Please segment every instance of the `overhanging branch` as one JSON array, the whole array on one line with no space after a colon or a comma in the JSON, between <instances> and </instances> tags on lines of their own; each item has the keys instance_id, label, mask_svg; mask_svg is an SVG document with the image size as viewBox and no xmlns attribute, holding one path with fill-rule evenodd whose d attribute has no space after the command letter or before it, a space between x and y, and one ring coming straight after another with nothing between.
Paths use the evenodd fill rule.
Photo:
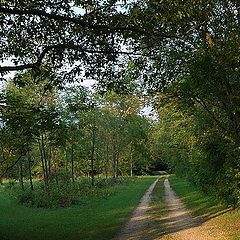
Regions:
<instances>
[{"instance_id":1,"label":"overhanging branch","mask_svg":"<svg viewBox=\"0 0 240 240\"><path fill-rule=\"evenodd\" d=\"M67 49L76 51L84 53L97 54L112 54L119 55L117 54L128 55L132 55L139 56L143 54L138 53L122 51L116 51L109 49L110 50L105 50L87 49L80 45L77 45L69 43L61 43L63 44L59 44L48 46L46 47L38 57L36 62L25 64L13 66L0 66L0 72L6 72L23 70L28 69L39 68L41 65L46 55L51 51L57 50L62 51L66 50Z\"/></svg>"},{"instance_id":2,"label":"overhanging branch","mask_svg":"<svg viewBox=\"0 0 240 240\"><path fill-rule=\"evenodd\" d=\"M91 24L87 22L82 19L74 17L70 17L65 15L54 14L52 13L48 13L44 11L36 9L22 9L12 8L0 7L0 13L16 15L32 15L40 17L46 17L46 18L58 21L63 21L75 24L79 26L79 25L86 28L96 30L100 30L121 31L129 31L141 34L143 34L147 35L148 33L147 31L141 28L136 27L132 26L125 26L115 25L117 26L110 25L100 24L102 25L95 24Z\"/></svg>"}]
</instances>

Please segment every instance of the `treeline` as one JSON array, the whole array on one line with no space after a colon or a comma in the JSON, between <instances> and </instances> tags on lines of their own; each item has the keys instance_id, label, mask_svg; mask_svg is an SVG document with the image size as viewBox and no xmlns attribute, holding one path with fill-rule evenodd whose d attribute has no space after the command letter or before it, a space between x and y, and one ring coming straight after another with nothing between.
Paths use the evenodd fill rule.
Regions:
<instances>
[{"instance_id":1,"label":"treeline","mask_svg":"<svg viewBox=\"0 0 240 240\"><path fill-rule=\"evenodd\" d=\"M15 76L13 80L9 82L1 94L1 127L0 132L1 136L0 143L0 179L18 179L23 190L25 180L29 180L31 189L35 189L33 179L41 179L47 188L53 176L55 181L58 174L67 174L73 183L78 177L87 176L91 181L94 186L96 177L115 178L122 176L129 176L148 173L155 163L155 157L150 145L152 122L140 114L143 103L136 97L127 95L119 96L113 92L107 94L102 97L81 86L67 87L61 91L49 84L50 78L47 71L43 70L36 76L31 71Z\"/></svg>"},{"instance_id":2,"label":"treeline","mask_svg":"<svg viewBox=\"0 0 240 240\"><path fill-rule=\"evenodd\" d=\"M164 159L176 173L187 178L196 184L203 190L214 194L229 204L234 205L239 204L240 194L240 99L240 81L239 83L240 72L239 67L235 66L236 59L231 45L223 49L206 45L201 51L194 53L195 58L187 67L188 74L182 75L177 82L170 84L164 93L160 94L157 102L160 119L157 129L159 136L160 148ZM238 43L232 42L233 45Z\"/></svg>"}]
</instances>

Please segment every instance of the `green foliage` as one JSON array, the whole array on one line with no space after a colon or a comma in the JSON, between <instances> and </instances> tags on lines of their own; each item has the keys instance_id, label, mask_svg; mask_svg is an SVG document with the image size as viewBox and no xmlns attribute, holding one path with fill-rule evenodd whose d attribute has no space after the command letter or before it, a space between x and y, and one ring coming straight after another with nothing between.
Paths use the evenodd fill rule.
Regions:
<instances>
[{"instance_id":1,"label":"green foliage","mask_svg":"<svg viewBox=\"0 0 240 240\"><path fill-rule=\"evenodd\" d=\"M208 115L207 116L205 110L198 105L190 106L184 101L187 99L172 98L168 103L163 103L168 97L162 96L163 105L159 105L159 112L161 120L156 127L158 134L158 143L161 150L161 157L170 167L177 174L187 179L197 185L200 189L217 197L223 202L233 206L239 204L239 163L238 165L239 154L238 147L236 147L236 141L234 137L230 138L230 133L221 131L218 124Z\"/></svg>"},{"instance_id":2,"label":"green foliage","mask_svg":"<svg viewBox=\"0 0 240 240\"><path fill-rule=\"evenodd\" d=\"M48 208L59 207L67 207L74 203L77 196L77 190L71 182L69 174L64 172L59 172L51 175L51 178L49 179L48 186L46 186L41 182L35 185L34 191L29 189L17 193L18 195L19 202L29 206Z\"/></svg>"},{"instance_id":3,"label":"green foliage","mask_svg":"<svg viewBox=\"0 0 240 240\"><path fill-rule=\"evenodd\" d=\"M106 179L101 179L97 180L95 186L92 186L89 179L84 180L76 181L72 183L70 174L66 172L63 171L53 174L52 174L47 187L41 182L35 183L34 191L28 188L24 191L20 190L18 186L13 185L9 186L10 182L6 184L6 188L9 193L17 198L20 203L30 207L45 208L57 208L68 207L72 205L79 204L87 204L89 201L89 197L94 199L101 198L106 199L113 195L115 191L116 186L126 186L136 181L136 178L120 178L116 179L112 178Z\"/></svg>"},{"instance_id":4,"label":"green foliage","mask_svg":"<svg viewBox=\"0 0 240 240\"><path fill-rule=\"evenodd\" d=\"M99 188L112 186L117 185L128 185L132 183L137 180L137 177L120 177L118 178L112 178L102 179L98 179L96 182L96 186Z\"/></svg>"},{"instance_id":5,"label":"green foliage","mask_svg":"<svg viewBox=\"0 0 240 240\"><path fill-rule=\"evenodd\" d=\"M230 60L238 61L238 28L239 2L234 0L222 1L188 1L139 1L86 1L60 2L56 8L54 1L43 2L35 1L24 3L14 0L2 2L0 11L2 26L0 46L1 60L11 59L16 66L1 67L0 71L4 73L8 70L22 70L30 68L38 69L44 60L49 68L54 69L57 76L64 76L60 81L74 81L74 76L85 80L94 77L104 85L110 88L114 85L119 92L124 92L127 85L131 85L131 81L135 81L140 74L142 82L148 86L150 91L162 89L184 72L189 70L184 67L195 58L194 53L202 53L202 47L224 49L233 56L225 55ZM132 71L132 65L137 65L137 71ZM131 71L126 73L125 69L129 67ZM71 66L68 72L65 66ZM128 74L131 80L129 84ZM126 57L121 56L125 53Z\"/></svg>"},{"instance_id":6,"label":"green foliage","mask_svg":"<svg viewBox=\"0 0 240 240\"><path fill-rule=\"evenodd\" d=\"M5 187L8 189L12 189L17 183L16 180L11 179L9 180L5 183Z\"/></svg>"},{"instance_id":7,"label":"green foliage","mask_svg":"<svg viewBox=\"0 0 240 240\"><path fill-rule=\"evenodd\" d=\"M70 191L77 192L69 181L81 176L90 175L95 179L95 175L118 178L120 176L135 174L145 174L148 170L152 160L147 148L150 125L150 121L139 114L142 102L135 96L124 95L124 98L114 93L102 97L80 86L70 87L60 93L56 88L52 89L47 88L49 77L44 70L41 76L36 76L30 71L16 76L7 86L2 97L5 105L2 112L1 119L4 123L1 127L1 148L0 157L4 160L0 168L2 176L20 179L43 178L45 186L33 188L35 193L22 193L22 202L29 201L31 203L39 201L36 205L41 206L49 205L45 200L45 195L41 194L42 189L48 189L50 198L53 206L70 205L75 201ZM64 178L63 169L68 176L63 182L58 179ZM60 170L54 176L56 168Z\"/></svg>"}]
</instances>

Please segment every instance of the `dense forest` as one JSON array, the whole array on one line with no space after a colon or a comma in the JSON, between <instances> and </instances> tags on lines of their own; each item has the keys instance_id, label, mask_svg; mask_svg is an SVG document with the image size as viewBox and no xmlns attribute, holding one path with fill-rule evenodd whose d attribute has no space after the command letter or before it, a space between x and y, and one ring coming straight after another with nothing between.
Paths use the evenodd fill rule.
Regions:
<instances>
[{"instance_id":1,"label":"dense forest","mask_svg":"<svg viewBox=\"0 0 240 240\"><path fill-rule=\"evenodd\" d=\"M163 1L145 0L119 1L113 0L97 1L22 1L10 0L1 2L0 7L0 54L2 79L5 83L1 89L0 102L0 180L13 183L18 180L23 191L35 191L35 183L40 180L47 194L57 188L65 189L66 183L73 186L75 181L82 177L88 177L93 185L99 184L99 179L117 179L121 176L149 174L155 171L166 170L188 179L205 192L209 192L230 205L236 206L240 200L240 60L240 3L236 0ZM80 83L93 79L97 82L91 91ZM152 109L153 115L145 114L147 107ZM66 195L70 192L66 186ZM12 77L7 76L12 71Z\"/></svg>"}]
</instances>

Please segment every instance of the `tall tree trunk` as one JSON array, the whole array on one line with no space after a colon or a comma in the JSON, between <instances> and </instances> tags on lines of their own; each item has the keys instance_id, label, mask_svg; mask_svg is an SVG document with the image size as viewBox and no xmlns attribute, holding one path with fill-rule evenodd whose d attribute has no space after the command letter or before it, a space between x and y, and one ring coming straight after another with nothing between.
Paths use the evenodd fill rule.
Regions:
<instances>
[{"instance_id":1,"label":"tall tree trunk","mask_svg":"<svg viewBox=\"0 0 240 240\"><path fill-rule=\"evenodd\" d=\"M32 174L31 167L32 169L31 160L31 156L29 151L28 154L28 164L29 178L30 186L31 190L34 190L32 178Z\"/></svg>"},{"instance_id":2,"label":"tall tree trunk","mask_svg":"<svg viewBox=\"0 0 240 240\"><path fill-rule=\"evenodd\" d=\"M100 161L99 157L96 156L95 158L96 164L96 168L98 179L100 178Z\"/></svg>"},{"instance_id":3,"label":"tall tree trunk","mask_svg":"<svg viewBox=\"0 0 240 240\"><path fill-rule=\"evenodd\" d=\"M74 144L72 144L71 149L71 172L72 182L74 183L75 182L74 175Z\"/></svg>"},{"instance_id":4,"label":"tall tree trunk","mask_svg":"<svg viewBox=\"0 0 240 240\"><path fill-rule=\"evenodd\" d=\"M41 137L42 152L43 158L43 159L45 167L45 172L46 182L48 186L49 176L48 163L46 153L44 138L43 134Z\"/></svg>"},{"instance_id":5,"label":"tall tree trunk","mask_svg":"<svg viewBox=\"0 0 240 240\"><path fill-rule=\"evenodd\" d=\"M41 144L41 141L40 140L38 141L39 145L39 150L41 158L42 169L43 173L43 178L46 189L48 185L46 174L46 168L44 159L43 152Z\"/></svg>"},{"instance_id":6,"label":"tall tree trunk","mask_svg":"<svg viewBox=\"0 0 240 240\"><path fill-rule=\"evenodd\" d=\"M68 172L68 150L66 146L65 153L65 171Z\"/></svg>"},{"instance_id":7,"label":"tall tree trunk","mask_svg":"<svg viewBox=\"0 0 240 240\"><path fill-rule=\"evenodd\" d=\"M114 147L113 154L113 178L116 178L116 156L115 149Z\"/></svg>"},{"instance_id":8,"label":"tall tree trunk","mask_svg":"<svg viewBox=\"0 0 240 240\"><path fill-rule=\"evenodd\" d=\"M19 178L19 183L22 190L24 190L23 174L23 166L22 157L19 162L18 168Z\"/></svg>"},{"instance_id":9,"label":"tall tree trunk","mask_svg":"<svg viewBox=\"0 0 240 240\"><path fill-rule=\"evenodd\" d=\"M95 133L96 135L95 123L93 124L92 133L92 141L91 156L91 182L93 187L95 185L94 174L94 161L95 145L95 137L96 139Z\"/></svg>"},{"instance_id":10,"label":"tall tree trunk","mask_svg":"<svg viewBox=\"0 0 240 240\"><path fill-rule=\"evenodd\" d=\"M113 144L113 178L118 178L118 166L119 168L118 164L119 166L118 157L118 150L117 141L118 140L114 139Z\"/></svg>"},{"instance_id":11,"label":"tall tree trunk","mask_svg":"<svg viewBox=\"0 0 240 240\"><path fill-rule=\"evenodd\" d=\"M132 178L133 174L133 164L131 160L130 167L130 175Z\"/></svg>"},{"instance_id":12,"label":"tall tree trunk","mask_svg":"<svg viewBox=\"0 0 240 240\"><path fill-rule=\"evenodd\" d=\"M132 178L133 174L133 152L132 145L131 143L130 152L130 175Z\"/></svg>"},{"instance_id":13,"label":"tall tree trunk","mask_svg":"<svg viewBox=\"0 0 240 240\"><path fill-rule=\"evenodd\" d=\"M115 153L115 144L114 137L111 137L111 151L112 169L113 173L112 171L112 177L115 178L116 178L116 168Z\"/></svg>"},{"instance_id":14,"label":"tall tree trunk","mask_svg":"<svg viewBox=\"0 0 240 240\"><path fill-rule=\"evenodd\" d=\"M108 177L109 163L109 144L107 140L106 147L106 158L105 171L105 175L107 179Z\"/></svg>"},{"instance_id":15,"label":"tall tree trunk","mask_svg":"<svg viewBox=\"0 0 240 240\"><path fill-rule=\"evenodd\" d=\"M49 150L48 159L47 158L48 162L48 176L50 176L51 172L51 164L53 156L53 153L52 146L49 146Z\"/></svg>"},{"instance_id":16,"label":"tall tree trunk","mask_svg":"<svg viewBox=\"0 0 240 240\"><path fill-rule=\"evenodd\" d=\"M120 177L119 176L119 152L117 149L116 158L116 178Z\"/></svg>"}]
</instances>

